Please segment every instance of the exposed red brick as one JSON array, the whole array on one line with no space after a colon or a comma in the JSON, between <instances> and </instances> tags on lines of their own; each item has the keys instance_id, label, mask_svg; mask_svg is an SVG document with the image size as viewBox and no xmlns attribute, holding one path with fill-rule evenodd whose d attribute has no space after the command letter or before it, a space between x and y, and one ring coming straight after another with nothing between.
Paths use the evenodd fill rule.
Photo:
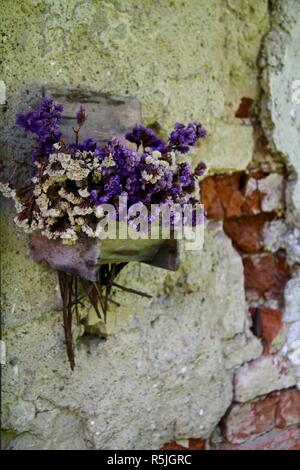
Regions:
<instances>
[{"instance_id":1,"label":"exposed red brick","mask_svg":"<svg viewBox=\"0 0 300 470\"><path fill-rule=\"evenodd\" d=\"M279 333L283 327L282 314L281 310L262 307L258 307L256 308L250 307L249 311L252 317L253 321L253 326L252 330L255 335L263 340L264 344L264 352L269 354L272 343Z\"/></svg>"},{"instance_id":2,"label":"exposed red brick","mask_svg":"<svg viewBox=\"0 0 300 470\"><path fill-rule=\"evenodd\" d=\"M216 191L215 182L214 177L207 177L201 184L201 199L205 209L209 218L218 219L222 218L224 216L224 212L218 195Z\"/></svg>"},{"instance_id":3,"label":"exposed red brick","mask_svg":"<svg viewBox=\"0 0 300 470\"><path fill-rule=\"evenodd\" d=\"M250 307L249 309L249 313L252 319L252 325L251 329L253 333L256 337L261 338L262 336L262 328L261 317L259 313L260 308L258 307Z\"/></svg>"},{"instance_id":4,"label":"exposed red brick","mask_svg":"<svg viewBox=\"0 0 300 470\"><path fill-rule=\"evenodd\" d=\"M265 173L259 170L248 174L244 172L237 172L230 175L219 175L209 176L200 183L202 199L208 218L219 218L239 217L243 215L253 215L258 214L263 211L268 213L274 211L282 210L284 189L282 174L276 174Z\"/></svg>"},{"instance_id":5,"label":"exposed red brick","mask_svg":"<svg viewBox=\"0 0 300 470\"><path fill-rule=\"evenodd\" d=\"M259 252L262 248L262 233L265 223L273 219L274 215L273 214L261 213L261 214L236 218L225 219L223 224L225 232L229 238L231 238L236 249L244 253L252 253Z\"/></svg>"},{"instance_id":6,"label":"exposed red brick","mask_svg":"<svg viewBox=\"0 0 300 470\"><path fill-rule=\"evenodd\" d=\"M257 172L249 175L243 172L237 172L230 175L216 175L205 178L201 183L201 196L208 218L219 218L238 217L242 215L247 215L256 214L261 211L261 202L264 195L255 189L249 196L245 196L247 183L250 177L260 179L267 175L261 172Z\"/></svg>"},{"instance_id":7,"label":"exposed red brick","mask_svg":"<svg viewBox=\"0 0 300 470\"><path fill-rule=\"evenodd\" d=\"M224 443L219 446L219 450L288 450L300 444L300 430L297 426L293 426L282 429L274 429L256 438L241 444L236 444Z\"/></svg>"},{"instance_id":8,"label":"exposed red brick","mask_svg":"<svg viewBox=\"0 0 300 470\"><path fill-rule=\"evenodd\" d=\"M264 171L260 169L255 169L253 167L249 173L249 177L257 179L262 179L266 177L267 175L268 174Z\"/></svg>"},{"instance_id":9,"label":"exposed red brick","mask_svg":"<svg viewBox=\"0 0 300 470\"><path fill-rule=\"evenodd\" d=\"M281 330L283 326L282 316L282 312L280 310L267 308L261 308L260 311L261 320L262 328L262 338L264 342L265 346L264 352L269 353L271 345L273 341L277 336Z\"/></svg>"},{"instance_id":10,"label":"exposed red brick","mask_svg":"<svg viewBox=\"0 0 300 470\"><path fill-rule=\"evenodd\" d=\"M238 109L235 114L235 117L240 118L248 118L251 116L251 112L253 103L253 99L247 97L243 97L241 100L241 102Z\"/></svg>"},{"instance_id":11,"label":"exposed red brick","mask_svg":"<svg viewBox=\"0 0 300 470\"><path fill-rule=\"evenodd\" d=\"M228 214L232 214L233 216L237 216L241 215L241 205L243 201L243 198L239 190L239 179L242 173L236 173L233 175L218 175L205 178L201 183L201 196L202 202L207 213L208 218L212 218L219 219L224 217L228 217Z\"/></svg>"},{"instance_id":12,"label":"exposed red brick","mask_svg":"<svg viewBox=\"0 0 300 470\"><path fill-rule=\"evenodd\" d=\"M298 445L296 445L288 449L289 450L300 450L300 444Z\"/></svg>"},{"instance_id":13,"label":"exposed red brick","mask_svg":"<svg viewBox=\"0 0 300 470\"><path fill-rule=\"evenodd\" d=\"M276 414L276 425L281 428L288 426L300 424L300 391L295 389L291 390L288 390L281 392Z\"/></svg>"},{"instance_id":14,"label":"exposed red brick","mask_svg":"<svg viewBox=\"0 0 300 470\"><path fill-rule=\"evenodd\" d=\"M217 193L223 207L224 217L228 217L239 216L243 213L242 207L245 200L240 187L244 182L244 174L238 173L234 173L236 174L225 176L220 176L216 177L215 185Z\"/></svg>"},{"instance_id":15,"label":"exposed red brick","mask_svg":"<svg viewBox=\"0 0 300 470\"><path fill-rule=\"evenodd\" d=\"M180 445L175 441L171 441L169 442L164 444L163 447L159 450L187 450L187 448Z\"/></svg>"},{"instance_id":16,"label":"exposed red brick","mask_svg":"<svg viewBox=\"0 0 300 470\"><path fill-rule=\"evenodd\" d=\"M257 190L256 190L251 193L251 195L244 199L244 202L242 208L242 212L245 214L256 214L260 212L261 210L262 198L263 200L264 195Z\"/></svg>"},{"instance_id":17,"label":"exposed red brick","mask_svg":"<svg viewBox=\"0 0 300 470\"><path fill-rule=\"evenodd\" d=\"M260 298L273 299L281 299L285 285L289 278L289 273L287 264L284 257L277 255L265 255L258 257L244 257L243 260L244 267L245 287L248 299L256 299Z\"/></svg>"},{"instance_id":18,"label":"exposed red brick","mask_svg":"<svg viewBox=\"0 0 300 470\"><path fill-rule=\"evenodd\" d=\"M203 439L197 438L192 438L190 439L189 440L189 450L205 450L205 442Z\"/></svg>"},{"instance_id":19,"label":"exposed red brick","mask_svg":"<svg viewBox=\"0 0 300 470\"><path fill-rule=\"evenodd\" d=\"M264 136L260 136L256 143L256 150L264 157L268 155L270 153L269 148L269 143L266 137Z\"/></svg>"},{"instance_id":20,"label":"exposed red brick","mask_svg":"<svg viewBox=\"0 0 300 470\"><path fill-rule=\"evenodd\" d=\"M276 405L279 399L277 393L273 393L273 394L246 404L240 405L234 405L224 419L221 427L222 429L224 438L231 443L242 443L274 428L275 424Z\"/></svg>"},{"instance_id":21,"label":"exposed red brick","mask_svg":"<svg viewBox=\"0 0 300 470\"><path fill-rule=\"evenodd\" d=\"M193 438L189 439L189 448L182 446L175 441L171 441L165 444L164 445L161 449L162 450L205 450L205 441L200 438Z\"/></svg>"}]
</instances>

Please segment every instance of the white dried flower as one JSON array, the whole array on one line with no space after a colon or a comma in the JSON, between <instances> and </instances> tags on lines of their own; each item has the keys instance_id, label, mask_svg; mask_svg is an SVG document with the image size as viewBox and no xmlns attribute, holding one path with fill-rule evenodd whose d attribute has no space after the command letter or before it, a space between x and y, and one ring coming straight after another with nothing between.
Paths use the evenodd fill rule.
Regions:
<instances>
[{"instance_id":1,"label":"white dried flower","mask_svg":"<svg viewBox=\"0 0 300 470\"><path fill-rule=\"evenodd\" d=\"M82 224L81 230L82 228L82 232L86 233L88 237L94 238L95 236L95 232L88 224L84 224L83 226Z\"/></svg>"},{"instance_id":2,"label":"white dried flower","mask_svg":"<svg viewBox=\"0 0 300 470\"><path fill-rule=\"evenodd\" d=\"M100 237L101 233L103 232L103 228L100 222L99 221L96 227L95 233L95 237Z\"/></svg>"},{"instance_id":3,"label":"white dried flower","mask_svg":"<svg viewBox=\"0 0 300 470\"><path fill-rule=\"evenodd\" d=\"M168 154L171 160L170 167L171 170L175 173L177 169L177 165L175 152L173 151Z\"/></svg>"},{"instance_id":4,"label":"white dried flower","mask_svg":"<svg viewBox=\"0 0 300 470\"><path fill-rule=\"evenodd\" d=\"M8 198L13 197L12 194L13 191L11 187L10 189L9 183L4 183L0 182L0 191L3 195L3 196Z\"/></svg>"},{"instance_id":5,"label":"white dried flower","mask_svg":"<svg viewBox=\"0 0 300 470\"><path fill-rule=\"evenodd\" d=\"M87 177L89 174L91 170L88 168L84 168L81 163L80 161L72 160L69 164L67 169L67 173L66 173L68 178L75 181L81 180Z\"/></svg>"},{"instance_id":6,"label":"white dried flower","mask_svg":"<svg viewBox=\"0 0 300 470\"><path fill-rule=\"evenodd\" d=\"M100 168L100 163L98 157L99 156L95 156L92 163L93 167L93 169L96 169Z\"/></svg>"},{"instance_id":7,"label":"white dried flower","mask_svg":"<svg viewBox=\"0 0 300 470\"><path fill-rule=\"evenodd\" d=\"M48 207L50 202L46 194L43 193L36 199L36 203L39 208L40 208L41 212L46 211L47 211Z\"/></svg>"},{"instance_id":8,"label":"white dried flower","mask_svg":"<svg viewBox=\"0 0 300 470\"><path fill-rule=\"evenodd\" d=\"M18 213L22 212L25 208L25 206L17 199L15 199L15 204L16 212Z\"/></svg>"},{"instance_id":9,"label":"white dried flower","mask_svg":"<svg viewBox=\"0 0 300 470\"><path fill-rule=\"evenodd\" d=\"M31 233L32 231L30 224L28 219L23 219L21 220L16 216L14 219L15 224L19 227L23 229L25 232L26 233Z\"/></svg>"},{"instance_id":10,"label":"white dried flower","mask_svg":"<svg viewBox=\"0 0 300 470\"><path fill-rule=\"evenodd\" d=\"M65 231L60 234L60 238L62 239L64 244L71 244L75 243L78 238L76 231L72 228L67 228Z\"/></svg>"},{"instance_id":11,"label":"white dried flower","mask_svg":"<svg viewBox=\"0 0 300 470\"><path fill-rule=\"evenodd\" d=\"M79 189L78 192L81 197L85 198L90 196L90 194L87 188L83 188L85 189Z\"/></svg>"},{"instance_id":12,"label":"white dried flower","mask_svg":"<svg viewBox=\"0 0 300 470\"><path fill-rule=\"evenodd\" d=\"M59 177L61 177L65 175L65 169L52 169L51 167L47 167L44 171L43 175L47 175L53 179L55 179Z\"/></svg>"},{"instance_id":13,"label":"white dried flower","mask_svg":"<svg viewBox=\"0 0 300 470\"><path fill-rule=\"evenodd\" d=\"M152 183L150 184L154 184L161 179L163 175L163 171L159 168L154 171L156 172L155 174L149 173L145 170L143 170L142 174L142 178L146 181Z\"/></svg>"},{"instance_id":14,"label":"white dried flower","mask_svg":"<svg viewBox=\"0 0 300 470\"><path fill-rule=\"evenodd\" d=\"M41 185L37 185L36 183L34 190L33 191L33 195L37 197L41 195L42 191L42 189Z\"/></svg>"},{"instance_id":15,"label":"white dried flower","mask_svg":"<svg viewBox=\"0 0 300 470\"><path fill-rule=\"evenodd\" d=\"M169 169L170 165L167 160L162 159L162 153L156 150L154 151L153 151L151 155L146 156L145 161L146 164L150 165L152 164L157 166L158 165Z\"/></svg>"},{"instance_id":16,"label":"white dried flower","mask_svg":"<svg viewBox=\"0 0 300 470\"><path fill-rule=\"evenodd\" d=\"M105 157L101 164L104 167L112 167L116 165L116 163L113 158L111 154L109 156Z\"/></svg>"},{"instance_id":17,"label":"white dried flower","mask_svg":"<svg viewBox=\"0 0 300 470\"><path fill-rule=\"evenodd\" d=\"M75 215L87 215L93 213L94 209L91 207L85 207L75 206L69 210L68 213L74 216Z\"/></svg>"},{"instance_id":18,"label":"white dried flower","mask_svg":"<svg viewBox=\"0 0 300 470\"><path fill-rule=\"evenodd\" d=\"M61 188L58 193L63 199L65 199L73 204L80 204L81 202L81 198L75 195L75 194L71 192L67 192L64 188Z\"/></svg>"},{"instance_id":19,"label":"white dried flower","mask_svg":"<svg viewBox=\"0 0 300 470\"><path fill-rule=\"evenodd\" d=\"M43 213L46 217L46 215L50 217L60 217L62 215L62 211L58 208L51 208L49 209Z\"/></svg>"},{"instance_id":20,"label":"white dried flower","mask_svg":"<svg viewBox=\"0 0 300 470\"><path fill-rule=\"evenodd\" d=\"M101 180L101 176L102 176L100 168L99 168L95 170L94 169L92 176L92 178L93 182L97 183Z\"/></svg>"},{"instance_id":21,"label":"white dried flower","mask_svg":"<svg viewBox=\"0 0 300 470\"><path fill-rule=\"evenodd\" d=\"M160 151L156 150L155 149L152 153L152 157L157 160L158 160L160 159L162 155Z\"/></svg>"},{"instance_id":22,"label":"white dried flower","mask_svg":"<svg viewBox=\"0 0 300 470\"><path fill-rule=\"evenodd\" d=\"M82 217L78 217L74 218L74 223L79 226L82 226L85 222L84 218Z\"/></svg>"},{"instance_id":23,"label":"white dried flower","mask_svg":"<svg viewBox=\"0 0 300 470\"><path fill-rule=\"evenodd\" d=\"M102 206L100 205L98 205L94 210L94 212L97 218L100 218L104 216L104 211Z\"/></svg>"},{"instance_id":24,"label":"white dried flower","mask_svg":"<svg viewBox=\"0 0 300 470\"><path fill-rule=\"evenodd\" d=\"M59 238L59 234L56 233L58 232L53 232L48 228L47 228L41 232L43 236L47 237L49 239L55 239Z\"/></svg>"},{"instance_id":25,"label":"white dried flower","mask_svg":"<svg viewBox=\"0 0 300 470\"><path fill-rule=\"evenodd\" d=\"M48 226L52 226L55 222L56 224L57 219L52 217L47 217L45 220L45 221Z\"/></svg>"}]
</instances>

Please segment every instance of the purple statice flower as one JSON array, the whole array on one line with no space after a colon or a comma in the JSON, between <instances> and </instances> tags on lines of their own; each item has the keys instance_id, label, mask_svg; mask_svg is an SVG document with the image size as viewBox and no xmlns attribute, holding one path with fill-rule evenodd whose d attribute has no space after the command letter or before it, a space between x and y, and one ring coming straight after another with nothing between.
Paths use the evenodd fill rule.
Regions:
<instances>
[{"instance_id":1,"label":"purple statice flower","mask_svg":"<svg viewBox=\"0 0 300 470\"><path fill-rule=\"evenodd\" d=\"M76 114L76 119L79 127L81 127L84 123L86 119L85 107L82 105L80 105L80 107Z\"/></svg>"},{"instance_id":2,"label":"purple statice flower","mask_svg":"<svg viewBox=\"0 0 300 470\"><path fill-rule=\"evenodd\" d=\"M194 189L195 183L195 181L192 169L189 163L188 162L184 162L179 165L179 180L182 187L185 188L189 187L190 189Z\"/></svg>"},{"instance_id":3,"label":"purple statice flower","mask_svg":"<svg viewBox=\"0 0 300 470\"><path fill-rule=\"evenodd\" d=\"M128 199L130 203L137 203L140 198L142 187L141 177L137 174L133 174L126 177L124 187L128 195Z\"/></svg>"},{"instance_id":4,"label":"purple statice flower","mask_svg":"<svg viewBox=\"0 0 300 470\"><path fill-rule=\"evenodd\" d=\"M206 172L207 168L206 164L204 162L200 162L196 167L194 171L195 175L199 176L203 176Z\"/></svg>"},{"instance_id":5,"label":"purple statice flower","mask_svg":"<svg viewBox=\"0 0 300 470\"><path fill-rule=\"evenodd\" d=\"M206 132L199 121L192 121L186 126L181 123L176 123L174 130L170 133L169 140L168 150L176 150L182 153L187 153L190 149L191 146L195 145L198 140L203 140L206 136Z\"/></svg>"},{"instance_id":6,"label":"purple statice flower","mask_svg":"<svg viewBox=\"0 0 300 470\"><path fill-rule=\"evenodd\" d=\"M32 152L33 161L40 157L48 156L51 152L55 143L59 142L61 135L61 131L58 124L62 118L63 106L59 104L54 104L53 99L51 98L45 98L42 102L38 110L17 114L16 123L18 126L22 127L27 131L33 133L38 143L38 147Z\"/></svg>"},{"instance_id":7,"label":"purple statice flower","mask_svg":"<svg viewBox=\"0 0 300 470\"><path fill-rule=\"evenodd\" d=\"M126 139L137 145L137 150L130 148L116 138L110 138L104 146L98 146L96 141L90 138L79 144L79 132L86 119L85 108L81 105L76 115L78 127L73 129L76 135L76 143L63 144L59 124L62 116L63 106L55 104L50 97L41 102L40 109L17 115L17 124L35 135L38 145L33 152L33 158L37 159L47 156L54 151L53 144L61 141L63 152L70 153L72 158L81 160L86 158L86 162L91 170L83 185L83 189L88 188L90 196L87 202L92 206L108 203L118 206L117 197L122 194L126 196L126 204L128 208L137 203L144 203L149 209L151 204L161 205L186 204L191 200L192 194L196 186L196 176L202 176L206 169L205 164L200 163L193 174L190 164L186 161L182 163L176 162L176 155L173 151L187 153L197 141L205 138L207 132L198 121L191 121L187 126L177 122L166 144L156 135L152 129L137 124L132 131L126 134ZM77 150L90 153L86 155L78 154Z\"/></svg>"},{"instance_id":8,"label":"purple statice flower","mask_svg":"<svg viewBox=\"0 0 300 470\"><path fill-rule=\"evenodd\" d=\"M93 190L90 192L91 200L95 202L93 204L98 205L107 203L116 196L120 195L122 191L122 186L120 181L120 177L117 175L113 175L106 181L101 191Z\"/></svg>"},{"instance_id":9,"label":"purple statice flower","mask_svg":"<svg viewBox=\"0 0 300 470\"><path fill-rule=\"evenodd\" d=\"M153 150L163 151L165 147L164 143L154 132L151 128L146 128L140 124L136 124L132 131L126 134L125 137L128 141L135 143L137 146L137 150L142 145L143 149L150 148Z\"/></svg>"},{"instance_id":10,"label":"purple statice flower","mask_svg":"<svg viewBox=\"0 0 300 470\"><path fill-rule=\"evenodd\" d=\"M123 144L117 139L113 138L108 141L107 146L108 155L112 155L115 162L118 173L121 177L130 175L134 173L136 166L140 159L140 157L135 150L129 148Z\"/></svg>"},{"instance_id":11,"label":"purple statice flower","mask_svg":"<svg viewBox=\"0 0 300 470\"><path fill-rule=\"evenodd\" d=\"M169 192L172 199L173 200L175 201L181 194L182 190L180 185L178 184L173 184Z\"/></svg>"},{"instance_id":12,"label":"purple statice flower","mask_svg":"<svg viewBox=\"0 0 300 470\"><path fill-rule=\"evenodd\" d=\"M97 142L93 139L91 138L87 138L83 143L79 144L73 143L69 144L69 148L79 150L81 151L94 152L97 150Z\"/></svg>"},{"instance_id":13,"label":"purple statice flower","mask_svg":"<svg viewBox=\"0 0 300 470\"><path fill-rule=\"evenodd\" d=\"M93 205L96 205L98 197L98 191L95 189L94 189L90 191L90 200Z\"/></svg>"}]
</instances>

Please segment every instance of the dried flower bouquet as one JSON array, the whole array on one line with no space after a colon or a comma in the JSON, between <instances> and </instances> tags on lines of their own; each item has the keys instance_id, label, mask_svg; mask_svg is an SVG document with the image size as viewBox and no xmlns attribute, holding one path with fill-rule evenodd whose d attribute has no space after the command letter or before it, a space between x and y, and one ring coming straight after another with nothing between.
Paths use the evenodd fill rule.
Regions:
<instances>
[{"instance_id":1,"label":"dried flower bouquet","mask_svg":"<svg viewBox=\"0 0 300 470\"><path fill-rule=\"evenodd\" d=\"M76 115L78 127L74 128L74 142L65 142L59 126L62 117L63 105L55 104L51 98L46 98L38 109L17 115L17 125L34 134L37 143L32 152L32 172L29 185L13 188L10 180L0 184L0 189L4 196L14 199L17 214L14 222L25 231L48 241L46 246L55 247L65 245L70 247L78 245L84 240L101 238L105 216L105 205L109 204L115 209L113 217L119 224L121 220L120 197L125 203L126 215L125 222L138 230L134 217L130 217L130 208L141 203L148 209L145 216L147 225L159 216L150 210L154 204L157 208L189 205L193 208L199 201L197 187L197 178L205 173L205 165L200 163L194 171L188 161L179 161L183 154L187 154L192 146L206 137L206 131L198 121L192 121L186 126L178 122L165 143L150 129L138 124L124 138L132 144L126 144L115 138L109 139L104 146L99 146L92 138L80 143L80 130L87 118L85 108L81 105ZM79 323L78 303L78 280L100 318L105 321L112 288L114 287L142 295L147 295L119 285L115 283L115 277L130 258L120 256L118 260L113 257L97 271L97 279L90 281L80 278L77 272L63 265L59 266L59 282L63 301L64 323L68 355L71 367L75 365L71 331L72 317L74 310ZM148 254L144 243L146 255L136 259L150 259L159 248L157 241L151 242L147 249L153 248Z\"/></svg>"}]
</instances>

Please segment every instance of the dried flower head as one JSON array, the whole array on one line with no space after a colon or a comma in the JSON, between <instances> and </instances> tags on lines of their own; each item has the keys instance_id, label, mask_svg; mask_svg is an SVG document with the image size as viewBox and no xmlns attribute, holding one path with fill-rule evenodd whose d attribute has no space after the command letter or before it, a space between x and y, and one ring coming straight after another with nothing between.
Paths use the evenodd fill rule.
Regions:
<instances>
[{"instance_id":1,"label":"dried flower head","mask_svg":"<svg viewBox=\"0 0 300 470\"><path fill-rule=\"evenodd\" d=\"M136 150L128 147L115 138L110 139L102 148L91 138L80 144L78 140L78 133L86 118L85 108L81 105L75 116L79 127L76 131L76 141L66 144L61 141L61 132L58 124L61 119L63 107L54 103L50 97L43 101L38 109L17 116L17 124L35 135L39 146L33 151L34 168L30 184L25 188L12 189L8 183L0 183L0 190L6 197L10 197L14 200L17 213L15 223L26 231L41 230L43 235L51 239L61 238L64 243L75 243L81 232L92 238L101 234L101 219L105 216L101 204L108 203L113 204L118 212L118 195L126 196L128 207L140 202L150 209L151 204L171 207L176 204L196 204L196 176L204 175L206 165L200 162L194 173L188 161L179 162L178 155L187 153L192 146L203 139L207 133L198 121L192 121L186 126L180 123L176 124L166 144L151 129L137 124L132 131L126 134L126 139L136 144ZM150 211L148 222L156 216Z\"/></svg>"},{"instance_id":2,"label":"dried flower head","mask_svg":"<svg viewBox=\"0 0 300 470\"><path fill-rule=\"evenodd\" d=\"M80 127L83 125L86 119L85 107L82 105L80 105L80 107L76 114L76 117L79 128Z\"/></svg>"}]
</instances>

